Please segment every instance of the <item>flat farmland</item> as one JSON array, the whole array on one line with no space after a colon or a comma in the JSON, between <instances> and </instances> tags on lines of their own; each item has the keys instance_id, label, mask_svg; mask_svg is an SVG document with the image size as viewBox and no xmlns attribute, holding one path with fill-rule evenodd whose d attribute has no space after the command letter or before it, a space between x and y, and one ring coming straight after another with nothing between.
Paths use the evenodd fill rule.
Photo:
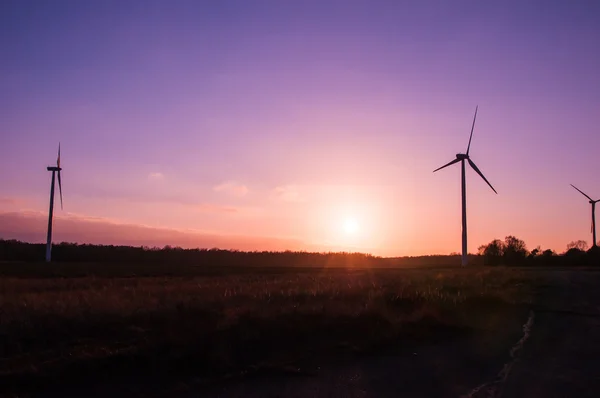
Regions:
<instances>
[{"instance_id":1,"label":"flat farmland","mask_svg":"<svg viewBox=\"0 0 600 398\"><path fill-rule=\"evenodd\" d=\"M320 385L320 389L302 395L326 396L326 390L335 386L326 378L349 366L397 368L408 365L403 358L422 357L433 373L437 366L449 383L438 383L440 391L416 384L432 374L414 374L404 393L429 391L430 396L459 396L493 377L511 357L510 349L523 337L523 330L536 308L541 308L563 289L564 278L559 271L508 268L372 269L233 268L162 265L58 264L54 265L7 263L0 265L0 382L5 396L133 396L296 396L306 386ZM342 395L386 396L386 391L371 392L374 388L363 385ZM396 361L393 365L378 362L384 357ZM460 349L461 358L450 351ZM459 372L466 365L471 371ZM595 277L595 272L582 271ZM433 355L428 361L426 351Z\"/></svg>"}]
</instances>

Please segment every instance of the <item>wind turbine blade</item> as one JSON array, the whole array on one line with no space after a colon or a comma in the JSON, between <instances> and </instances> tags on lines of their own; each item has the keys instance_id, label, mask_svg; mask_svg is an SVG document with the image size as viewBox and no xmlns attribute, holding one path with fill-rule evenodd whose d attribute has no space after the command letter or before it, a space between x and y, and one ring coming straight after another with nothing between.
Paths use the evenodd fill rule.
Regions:
<instances>
[{"instance_id":1,"label":"wind turbine blade","mask_svg":"<svg viewBox=\"0 0 600 398\"><path fill-rule=\"evenodd\" d=\"M586 197L591 201L592 201L591 197L590 197L579 189L572 184L570 184L570 185Z\"/></svg>"},{"instance_id":2,"label":"wind turbine blade","mask_svg":"<svg viewBox=\"0 0 600 398\"><path fill-rule=\"evenodd\" d=\"M435 172L451 165L460 161L461 160L457 158L443 166L438 168L439 169L437 169L432 172Z\"/></svg>"},{"instance_id":3,"label":"wind turbine blade","mask_svg":"<svg viewBox=\"0 0 600 398\"><path fill-rule=\"evenodd\" d=\"M58 180L60 196L61 204L61 211L63 208L62 187L61 176L60 157L60 143L59 141L58 152L57 160L58 176Z\"/></svg>"},{"instance_id":4,"label":"wind turbine blade","mask_svg":"<svg viewBox=\"0 0 600 398\"><path fill-rule=\"evenodd\" d=\"M477 104L472 126L471 133L470 132L470 137L467 150L466 152L467 156L469 154L472 137L474 129L475 122L477 114L478 109L478 105Z\"/></svg>"},{"instance_id":5,"label":"wind turbine blade","mask_svg":"<svg viewBox=\"0 0 600 398\"><path fill-rule=\"evenodd\" d=\"M470 158L468 161L471 166L483 179L490 187L497 195L497 192L486 178Z\"/></svg>"},{"instance_id":6,"label":"wind turbine blade","mask_svg":"<svg viewBox=\"0 0 600 398\"><path fill-rule=\"evenodd\" d=\"M60 169L58 172L58 181L60 197L61 205L61 211L63 208L63 202L62 191L61 174Z\"/></svg>"}]
</instances>

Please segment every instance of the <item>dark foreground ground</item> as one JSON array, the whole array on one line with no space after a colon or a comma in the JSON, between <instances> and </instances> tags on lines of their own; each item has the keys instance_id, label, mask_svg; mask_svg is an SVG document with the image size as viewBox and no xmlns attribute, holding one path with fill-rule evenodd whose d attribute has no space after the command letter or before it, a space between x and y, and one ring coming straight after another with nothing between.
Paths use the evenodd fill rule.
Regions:
<instances>
[{"instance_id":1,"label":"dark foreground ground","mask_svg":"<svg viewBox=\"0 0 600 398\"><path fill-rule=\"evenodd\" d=\"M323 366L310 376L252 380L206 392L190 394L189 397L309 397L553 397L600 397L600 282L600 273L587 270L554 270L532 271L543 272L543 277L536 280L535 297L519 331L515 329L514 318L506 318L506 323L497 331L481 331L469 337L414 347L414 352L390 355L384 354Z\"/></svg>"},{"instance_id":2,"label":"dark foreground ground","mask_svg":"<svg viewBox=\"0 0 600 398\"><path fill-rule=\"evenodd\" d=\"M356 397L438 396L506 397L599 396L600 388L596 369L600 369L600 292L600 273L585 270L531 269L437 269L417 270L275 269L229 270L187 267L156 267L92 265L34 265L0 264L0 395L19 397L73 396L218 397Z\"/></svg>"},{"instance_id":3,"label":"dark foreground ground","mask_svg":"<svg viewBox=\"0 0 600 398\"><path fill-rule=\"evenodd\" d=\"M534 306L535 323L532 329L530 341L524 345L521 360L515 363L511 374L500 390L507 397L600 397L600 272L585 272L555 271L550 274L551 282L540 293L540 298Z\"/></svg>"}]
</instances>

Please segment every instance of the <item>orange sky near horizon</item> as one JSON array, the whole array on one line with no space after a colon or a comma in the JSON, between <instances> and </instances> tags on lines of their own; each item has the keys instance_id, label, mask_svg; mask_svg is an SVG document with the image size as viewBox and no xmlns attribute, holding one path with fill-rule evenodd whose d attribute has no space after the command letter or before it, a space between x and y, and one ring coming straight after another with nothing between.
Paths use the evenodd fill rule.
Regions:
<instances>
[{"instance_id":1,"label":"orange sky near horizon","mask_svg":"<svg viewBox=\"0 0 600 398\"><path fill-rule=\"evenodd\" d=\"M239 183L228 182L212 187L212 191L227 198L224 202L204 203L180 203L175 200L156 201L140 199L97 199L66 195L67 211L55 210L54 240L84 243L148 245L152 246L213 247L248 250L358 251L381 256L447 254L460 251L460 195L459 172L455 170L446 176L430 175L429 194L421 198L407 189L403 196L397 186L307 186L295 185L281 186L262 192ZM539 245L562 253L570 240L567 233L554 233L544 214L551 206L539 206L532 217L546 227L545 232L514 222L502 212L507 206L480 181L475 181L475 172L467 173L472 193L469 198L469 252L475 253L479 245L512 234L526 241L530 250ZM29 241L44 242L47 222L47 204L40 198L5 198L0 201L0 238L18 238ZM580 233L585 217L586 203L575 198L574 212L579 213L570 227ZM149 176L145 182L160 190L169 188L168 176ZM447 214L433 225L427 213ZM435 194L442 189L448 189L448 195ZM496 214L489 211L490 204L500 213ZM407 179L404 187L409 187L412 183ZM355 224L349 232L347 223Z\"/></svg>"}]
</instances>

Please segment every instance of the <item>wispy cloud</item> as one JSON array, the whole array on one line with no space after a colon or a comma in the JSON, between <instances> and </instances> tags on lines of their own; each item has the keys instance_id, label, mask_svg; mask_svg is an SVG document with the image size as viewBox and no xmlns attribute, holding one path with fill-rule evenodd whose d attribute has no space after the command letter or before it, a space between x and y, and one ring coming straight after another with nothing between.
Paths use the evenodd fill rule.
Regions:
<instances>
[{"instance_id":1,"label":"wispy cloud","mask_svg":"<svg viewBox=\"0 0 600 398\"><path fill-rule=\"evenodd\" d=\"M224 213L231 214L238 213L239 209L235 207L215 205L211 204L200 204L196 205L189 205L191 208L200 212L209 213Z\"/></svg>"},{"instance_id":2,"label":"wispy cloud","mask_svg":"<svg viewBox=\"0 0 600 398\"><path fill-rule=\"evenodd\" d=\"M1 197L0 198L0 205L17 205L21 203L21 201L15 198Z\"/></svg>"},{"instance_id":3,"label":"wispy cloud","mask_svg":"<svg viewBox=\"0 0 600 398\"><path fill-rule=\"evenodd\" d=\"M153 172L148 174L148 179L151 180L164 180L165 177L163 173L159 172Z\"/></svg>"},{"instance_id":4,"label":"wispy cloud","mask_svg":"<svg viewBox=\"0 0 600 398\"><path fill-rule=\"evenodd\" d=\"M121 224L118 220L105 217L91 216L77 213L67 212L63 213L65 214L59 214L55 215L55 219L61 219L77 221L86 222L96 222L116 224Z\"/></svg>"},{"instance_id":5,"label":"wispy cloud","mask_svg":"<svg viewBox=\"0 0 600 398\"><path fill-rule=\"evenodd\" d=\"M29 203L29 201L25 199L16 197L0 197L0 211L6 211L25 210L25 209Z\"/></svg>"},{"instance_id":6,"label":"wispy cloud","mask_svg":"<svg viewBox=\"0 0 600 398\"><path fill-rule=\"evenodd\" d=\"M271 194L271 198L281 201L286 202L298 203L303 201L302 197L297 186L293 185L287 185L283 186L279 186L274 189Z\"/></svg>"},{"instance_id":7,"label":"wispy cloud","mask_svg":"<svg viewBox=\"0 0 600 398\"><path fill-rule=\"evenodd\" d=\"M70 214L66 217L59 217L55 218L54 241L59 242L93 243L98 244L163 246L168 244L188 248L200 247L209 248L216 247L226 249L253 250L319 250L313 246L297 239L277 238L265 236L222 235L216 233L188 230L161 228L133 224L121 223L114 220L75 214ZM0 212L0 239L14 239L40 243L45 241L47 222L46 215L41 212L20 212L4 213Z\"/></svg>"},{"instance_id":8,"label":"wispy cloud","mask_svg":"<svg viewBox=\"0 0 600 398\"><path fill-rule=\"evenodd\" d=\"M213 186L213 190L217 192L223 192L235 196L242 197L246 195L250 190L244 185L233 181L228 181L214 187Z\"/></svg>"}]
</instances>

